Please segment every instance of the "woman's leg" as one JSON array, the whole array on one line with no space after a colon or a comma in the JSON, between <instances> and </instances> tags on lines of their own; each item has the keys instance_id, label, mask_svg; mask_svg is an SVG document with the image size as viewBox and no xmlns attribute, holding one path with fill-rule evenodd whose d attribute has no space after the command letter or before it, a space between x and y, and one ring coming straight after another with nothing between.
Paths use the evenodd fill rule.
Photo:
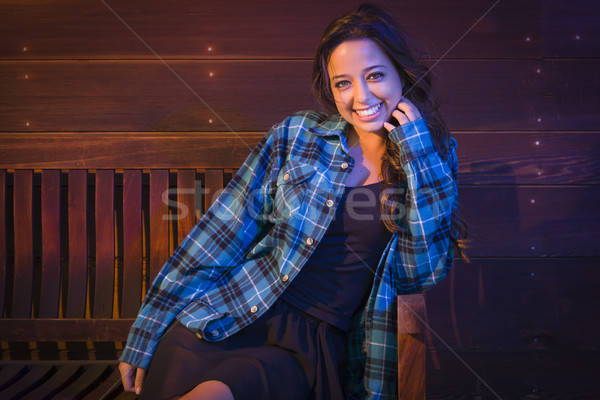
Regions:
<instances>
[{"instance_id":1,"label":"woman's leg","mask_svg":"<svg viewBox=\"0 0 600 400\"><path fill-rule=\"evenodd\" d=\"M185 395L176 399L183 400L234 400L233 394L227 385L222 382L214 380L210 380L202 383L197 386L191 391Z\"/></svg>"},{"instance_id":2,"label":"woman's leg","mask_svg":"<svg viewBox=\"0 0 600 400\"><path fill-rule=\"evenodd\" d=\"M145 379L140 397L141 400L165 400L180 396L195 388L201 380L202 376L209 371L218 361L218 353L209 353L204 357L198 357L198 354L202 354L208 350L206 344L196 338L194 334L182 325L175 322L167 331L159 343Z\"/></svg>"}]
</instances>

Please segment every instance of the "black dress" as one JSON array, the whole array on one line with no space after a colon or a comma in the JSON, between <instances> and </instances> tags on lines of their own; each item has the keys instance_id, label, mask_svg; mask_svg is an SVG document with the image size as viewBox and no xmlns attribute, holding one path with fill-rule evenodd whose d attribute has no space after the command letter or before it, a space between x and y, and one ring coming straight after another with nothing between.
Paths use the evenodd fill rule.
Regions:
<instances>
[{"instance_id":1,"label":"black dress","mask_svg":"<svg viewBox=\"0 0 600 400\"><path fill-rule=\"evenodd\" d=\"M229 386L236 400L246 399L251 400L266 399L331 400L344 399L343 374L346 351L345 333L349 330L351 318L364 303L371 287L376 265L391 234L383 226L379 211L379 198L381 191L381 182L358 187L347 187L334 219L311 257L300 273L270 309L252 324L228 338L217 342L210 342L200 339L178 322L173 323L160 341L148 371L140 398L144 400L170 398L182 395L204 381L217 380Z\"/></svg>"}]
</instances>

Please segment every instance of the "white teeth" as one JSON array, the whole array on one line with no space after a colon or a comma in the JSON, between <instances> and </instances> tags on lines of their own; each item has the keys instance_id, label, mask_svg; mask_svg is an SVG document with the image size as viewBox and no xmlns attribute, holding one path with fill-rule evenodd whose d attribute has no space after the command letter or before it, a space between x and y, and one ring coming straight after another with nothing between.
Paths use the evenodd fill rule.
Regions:
<instances>
[{"instance_id":1,"label":"white teeth","mask_svg":"<svg viewBox=\"0 0 600 400\"><path fill-rule=\"evenodd\" d=\"M381 105L381 103L377 105L372 107L365 110L356 110L356 112L359 116L364 117L370 116L378 112Z\"/></svg>"}]
</instances>

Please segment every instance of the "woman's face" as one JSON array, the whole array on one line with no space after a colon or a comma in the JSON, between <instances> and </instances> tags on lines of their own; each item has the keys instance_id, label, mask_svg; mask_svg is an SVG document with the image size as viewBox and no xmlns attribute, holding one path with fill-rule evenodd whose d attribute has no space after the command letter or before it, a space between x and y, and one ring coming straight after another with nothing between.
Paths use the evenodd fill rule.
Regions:
<instances>
[{"instance_id":1,"label":"woman's face","mask_svg":"<svg viewBox=\"0 0 600 400\"><path fill-rule=\"evenodd\" d=\"M383 123L389 120L392 113L396 108L402 97L402 85L400 77L391 61L371 39L361 39L343 42L335 48L331 55L328 66L329 81L338 111L345 120L352 124L359 134L371 132L384 132Z\"/></svg>"}]
</instances>

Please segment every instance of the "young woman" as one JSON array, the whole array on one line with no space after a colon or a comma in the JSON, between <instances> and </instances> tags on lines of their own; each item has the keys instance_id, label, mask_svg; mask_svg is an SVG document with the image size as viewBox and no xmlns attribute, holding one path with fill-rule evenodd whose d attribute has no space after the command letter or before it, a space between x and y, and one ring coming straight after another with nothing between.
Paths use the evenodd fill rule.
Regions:
<instances>
[{"instance_id":1,"label":"young woman","mask_svg":"<svg viewBox=\"0 0 600 400\"><path fill-rule=\"evenodd\" d=\"M141 392L141 399L293 399L396 398L395 296L427 290L444 278L456 254L462 257L466 227L457 216L457 170L456 145L439 114L427 69L415 60L403 35L387 12L375 6L364 5L332 22L325 32L315 57L312 90L328 114L309 111L295 113L273 128L261 140L223 192L166 263L150 289L133 326L121 359L120 369L125 390Z\"/></svg>"}]
</instances>

